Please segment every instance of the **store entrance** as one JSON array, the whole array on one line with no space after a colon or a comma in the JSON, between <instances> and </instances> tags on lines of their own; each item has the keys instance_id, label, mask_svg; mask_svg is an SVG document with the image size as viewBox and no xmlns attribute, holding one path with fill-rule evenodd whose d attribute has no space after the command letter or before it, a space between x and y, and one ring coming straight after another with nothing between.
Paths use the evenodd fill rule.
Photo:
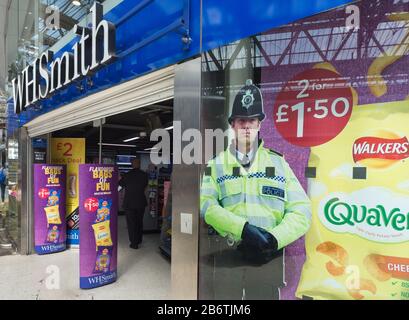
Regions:
<instances>
[{"instance_id":1,"label":"store entrance","mask_svg":"<svg viewBox=\"0 0 409 320\"><path fill-rule=\"evenodd\" d=\"M148 183L145 192L147 203L143 217L143 229L142 240L137 249L132 248L129 229L133 227L129 209L124 202L125 193L133 191L120 186L118 192L118 258L119 278L124 277L129 278L134 284L135 278L131 275L141 277L138 281L154 281L161 282L159 290L170 292L171 226L171 204L172 198L170 181L173 167L169 164L153 164L150 156L158 152L153 146L159 142L150 141L151 133L157 129L163 129L168 132L171 138L173 119L173 100L168 100L157 104L147 106L105 118L101 120L86 123L51 133L49 137L50 141L60 139L70 139L81 138L85 140L85 163L92 163L113 164L117 166L120 176L123 180L131 170L135 159L140 159L140 169L147 173ZM48 147L48 160L53 159L53 147ZM147 279L146 274L150 274L157 279ZM73 178L68 175L67 179ZM72 191L68 189L67 194Z\"/></svg>"}]
</instances>

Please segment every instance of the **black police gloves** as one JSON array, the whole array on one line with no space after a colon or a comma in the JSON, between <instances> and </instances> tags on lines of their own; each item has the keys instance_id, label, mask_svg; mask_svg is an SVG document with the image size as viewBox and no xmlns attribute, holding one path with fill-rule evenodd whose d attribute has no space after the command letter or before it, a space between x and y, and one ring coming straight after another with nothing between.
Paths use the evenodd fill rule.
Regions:
<instances>
[{"instance_id":1,"label":"black police gloves","mask_svg":"<svg viewBox=\"0 0 409 320\"><path fill-rule=\"evenodd\" d=\"M268 240L264 234L258 227L253 225L246 222L243 229L242 234L242 241L247 244L255 247L261 250L262 250L268 247Z\"/></svg>"},{"instance_id":2,"label":"black police gloves","mask_svg":"<svg viewBox=\"0 0 409 320\"><path fill-rule=\"evenodd\" d=\"M257 264L262 264L266 263L270 261L274 258L274 253L278 252L277 251L278 245L277 241L274 236L264 229L253 225L247 222L243 229L242 236L242 240L238 248L243 254L245 259Z\"/></svg>"},{"instance_id":3,"label":"black police gloves","mask_svg":"<svg viewBox=\"0 0 409 320\"><path fill-rule=\"evenodd\" d=\"M259 228L257 227L262 234L263 234L266 239L268 243L267 250L272 250L273 252L277 251L278 247L278 243L275 237L270 233L266 230L262 228Z\"/></svg>"},{"instance_id":4,"label":"black police gloves","mask_svg":"<svg viewBox=\"0 0 409 320\"><path fill-rule=\"evenodd\" d=\"M264 229L253 225L247 222L246 223L242 232L242 241L248 245L250 245L259 249L262 251L265 250L272 250L276 251L278 246L277 241L273 235Z\"/></svg>"}]
</instances>

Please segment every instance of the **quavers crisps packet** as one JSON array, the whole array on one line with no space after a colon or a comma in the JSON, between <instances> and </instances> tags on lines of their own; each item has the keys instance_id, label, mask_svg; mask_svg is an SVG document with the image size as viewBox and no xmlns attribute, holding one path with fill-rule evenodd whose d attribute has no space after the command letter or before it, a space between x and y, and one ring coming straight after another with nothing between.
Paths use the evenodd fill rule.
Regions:
<instances>
[{"instance_id":1,"label":"quavers crisps packet","mask_svg":"<svg viewBox=\"0 0 409 320\"><path fill-rule=\"evenodd\" d=\"M313 211L312 225L306 236L306 247L307 257L296 294L297 298L330 299L350 299L354 300L369 299L409 299L409 127L408 122L409 110L407 101L385 103L359 106L354 107L351 118L347 126L336 138L325 144L311 148L309 167L316 167L316 178L308 181L308 193L312 201Z\"/></svg>"},{"instance_id":2,"label":"quavers crisps packet","mask_svg":"<svg viewBox=\"0 0 409 320\"><path fill-rule=\"evenodd\" d=\"M91 225L94 230L95 239L97 248L98 247L103 246L111 246L113 245L111 237L110 226L110 222L111 221L108 220L101 222Z\"/></svg>"}]
</instances>

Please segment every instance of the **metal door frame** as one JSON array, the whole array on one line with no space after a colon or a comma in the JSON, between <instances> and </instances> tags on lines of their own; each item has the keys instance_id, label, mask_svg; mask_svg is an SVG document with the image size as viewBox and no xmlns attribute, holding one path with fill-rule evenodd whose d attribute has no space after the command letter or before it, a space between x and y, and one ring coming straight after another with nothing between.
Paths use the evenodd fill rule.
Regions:
<instances>
[{"instance_id":1,"label":"metal door frame","mask_svg":"<svg viewBox=\"0 0 409 320\"><path fill-rule=\"evenodd\" d=\"M200 183L201 164L174 164L172 175L172 263L171 267L172 277L172 298L177 299L187 299L192 300L198 298L198 269L199 255ZM175 72L174 121L181 121L182 133L186 129L196 129L200 130L201 86L201 57L183 63L177 66ZM188 213L192 214L192 234L181 233L181 213ZM182 142L182 150L190 142Z\"/></svg>"}]
</instances>

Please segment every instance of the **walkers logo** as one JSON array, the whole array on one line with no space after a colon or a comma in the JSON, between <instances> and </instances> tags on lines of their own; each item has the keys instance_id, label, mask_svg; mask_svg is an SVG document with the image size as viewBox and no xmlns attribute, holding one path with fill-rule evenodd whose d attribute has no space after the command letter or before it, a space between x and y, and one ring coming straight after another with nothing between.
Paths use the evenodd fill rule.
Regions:
<instances>
[{"instance_id":1,"label":"walkers logo","mask_svg":"<svg viewBox=\"0 0 409 320\"><path fill-rule=\"evenodd\" d=\"M359 162L363 165L375 168L385 168L399 161L409 157L409 142L407 137L400 137L393 133L385 131L381 132L379 130L377 136L373 137L363 137L356 140L353 145L353 156L354 162Z\"/></svg>"},{"instance_id":2,"label":"walkers logo","mask_svg":"<svg viewBox=\"0 0 409 320\"><path fill-rule=\"evenodd\" d=\"M409 240L409 198L395 193L386 188L378 187L369 187L349 194L345 193L331 193L320 202L318 215L320 220L326 228L334 232L354 234L369 240L382 243L397 243Z\"/></svg>"}]
</instances>

